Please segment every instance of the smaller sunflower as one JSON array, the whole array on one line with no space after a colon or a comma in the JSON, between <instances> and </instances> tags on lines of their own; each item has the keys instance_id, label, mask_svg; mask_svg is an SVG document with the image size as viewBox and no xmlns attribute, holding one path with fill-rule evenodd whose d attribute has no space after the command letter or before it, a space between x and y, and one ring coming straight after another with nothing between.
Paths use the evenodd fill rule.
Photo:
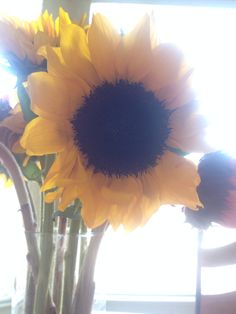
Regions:
<instances>
[{"instance_id":1,"label":"smaller sunflower","mask_svg":"<svg viewBox=\"0 0 236 314\"><path fill-rule=\"evenodd\" d=\"M54 22L51 14L50 16L46 10L37 20L29 22L20 20L17 18L7 17L1 20L0 21L0 53L6 58L9 63L11 70L14 71L18 78L22 78L23 82L30 73L38 71L46 71L46 61L39 49L47 45L54 46L58 46L59 42L59 23L71 23L68 14L62 9L60 9L60 18Z\"/></svg>"},{"instance_id":2,"label":"smaller sunflower","mask_svg":"<svg viewBox=\"0 0 236 314\"><path fill-rule=\"evenodd\" d=\"M201 159L198 167L198 171L201 179L201 182L197 188L198 196L204 206L197 211L193 211L188 208L183 208L186 216L186 221L190 223L195 227L202 229L206 229L213 223L217 223L225 227L236 228L236 210L235 206L236 202L236 160L223 152L215 152L207 154Z\"/></svg>"}]
</instances>

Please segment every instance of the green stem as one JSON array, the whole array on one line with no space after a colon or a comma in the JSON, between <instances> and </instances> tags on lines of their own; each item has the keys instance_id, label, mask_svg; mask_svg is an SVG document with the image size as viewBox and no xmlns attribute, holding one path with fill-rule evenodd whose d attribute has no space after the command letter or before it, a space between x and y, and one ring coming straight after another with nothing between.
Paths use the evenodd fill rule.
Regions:
<instances>
[{"instance_id":1,"label":"green stem","mask_svg":"<svg viewBox=\"0 0 236 314\"><path fill-rule=\"evenodd\" d=\"M34 314L50 313L55 307L50 300L48 303L49 290L50 274L53 252L53 222L52 217L54 209L54 204L52 203L50 204L44 204L44 213L42 233L40 233L41 238L40 239L41 258L40 259L39 271L37 281L35 298L34 309ZM47 308L49 304L49 309Z\"/></svg>"},{"instance_id":2,"label":"green stem","mask_svg":"<svg viewBox=\"0 0 236 314\"><path fill-rule=\"evenodd\" d=\"M25 303L24 314L32 314L33 312L33 308L35 292L35 284L33 276L31 271L28 268L27 278L27 282L25 298Z\"/></svg>"},{"instance_id":3,"label":"green stem","mask_svg":"<svg viewBox=\"0 0 236 314\"><path fill-rule=\"evenodd\" d=\"M88 246L88 237L86 236L87 230L87 228L82 219L80 221L80 248L79 265L79 272L80 272L82 268L83 262Z\"/></svg>"},{"instance_id":4,"label":"green stem","mask_svg":"<svg viewBox=\"0 0 236 314\"><path fill-rule=\"evenodd\" d=\"M55 303L58 313L60 313L61 302L62 286L63 265L64 251L65 236L66 232L67 220L65 217L58 217L59 221L58 228L58 234L56 240L56 246L55 253L56 251L55 262L54 276L53 287L53 299Z\"/></svg>"},{"instance_id":5,"label":"green stem","mask_svg":"<svg viewBox=\"0 0 236 314\"><path fill-rule=\"evenodd\" d=\"M0 143L0 159L3 163L7 169L10 174L14 184L20 205L23 220L24 228L26 232L26 239L28 251L28 260L31 266L34 279L36 279L38 274L39 260L39 254L37 240L35 234L36 228L36 224L34 220L33 212L30 203L28 191L20 169L12 153L7 148L3 143Z\"/></svg>"},{"instance_id":6,"label":"green stem","mask_svg":"<svg viewBox=\"0 0 236 314\"><path fill-rule=\"evenodd\" d=\"M79 279L76 288L73 300L72 309L71 314L91 314L93 302L95 288L95 284L93 280L96 261L98 250L105 231L108 225L109 224L105 223L97 228L93 230L94 234L91 239L84 259L82 268L80 272Z\"/></svg>"},{"instance_id":7,"label":"green stem","mask_svg":"<svg viewBox=\"0 0 236 314\"><path fill-rule=\"evenodd\" d=\"M71 221L68 239L67 249L65 253L65 263L64 280L64 284L62 302L62 313L71 313L71 306L74 287L74 283L75 271L77 255L78 243L78 236L80 224L78 219L72 219Z\"/></svg>"}]
</instances>

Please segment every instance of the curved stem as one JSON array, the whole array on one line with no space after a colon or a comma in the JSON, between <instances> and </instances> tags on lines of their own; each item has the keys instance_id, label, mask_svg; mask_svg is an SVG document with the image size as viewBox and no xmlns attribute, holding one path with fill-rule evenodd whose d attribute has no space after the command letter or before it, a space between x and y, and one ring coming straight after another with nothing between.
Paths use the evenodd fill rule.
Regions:
<instances>
[{"instance_id":1,"label":"curved stem","mask_svg":"<svg viewBox=\"0 0 236 314\"><path fill-rule=\"evenodd\" d=\"M30 202L27 188L20 169L13 155L7 147L2 143L0 143L0 159L4 165L7 169L14 183L14 184L20 205L23 221L24 226L26 233L26 238L28 250L29 254L28 253L28 258L31 265L34 278L36 278L38 273L39 261L39 254L38 249L37 240L35 236L36 226L33 216L33 214Z\"/></svg>"},{"instance_id":2,"label":"curved stem","mask_svg":"<svg viewBox=\"0 0 236 314\"><path fill-rule=\"evenodd\" d=\"M99 247L105 231L108 227L108 223L104 223L104 224L97 228L93 230L94 234L91 239L86 253L80 273L74 296L72 307L72 314L91 314L93 302L95 288L95 284L93 280L94 276L94 272L95 268L97 255Z\"/></svg>"},{"instance_id":3,"label":"curved stem","mask_svg":"<svg viewBox=\"0 0 236 314\"><path fill-rule=\"evenodd\" d=\"M54 271L53 292L53 299L58 312L59 313L62 311L60 310L61 306L62 284L63 274L63 261L65 252L65 239L67 224L67 218L59 216L58 227L58 231L56 239L55 257L54 264Z\"/></svg>"},{"instance_id":4,"label":"curved stem","mask_svg":"<svg viewBox=\"0 0 236 314\"><path fill-rule=\"evenodd\" d=\"M52 218L54 207L54 203L44 204L44 223L42 231L44 231L40 235L40 248L41 254L40 259L38 276L37 280L35 297L34 310L33 314L51 313L51 311L56 312L55 306L51 297L50 291L49 289L50 275L52 260L54 246L53 239L53 222ZM49 302L47 302L49 296Z\"/></svg>"},{"instance_id":5,"label":"curved stem","mask_svg":"<svg viewBox=\"0 0 236 314\"><path fill-rule=\"evenodd\" d=\"M73 293L74 285L75 271L77 254L78 244L78 236L80 224L79 221L80 220L72 219L70 225L70 227L68 237L67 247L64 258L65 259L64 274L63 288L62 305L62 313L70 313Z\"/></svg>"},{"instance_id":6,"label":"curved stem","mask_svg":"<svg viewBox=\"0 0 236 314\"><path fill-rule=\"evenodd\" d=\"M27 217L31 220L24 221L26 225L27 229L25 230L34 231L35 227L32 214L29 197L27 189L25 182L21 173L21 171L15 159L15 158L8 148L2 143L0 143L0 159L3 163L9 172L14 183L19 202L21 207L28 208L28 212L29 216Z\"/></svg>"}]
</instances>

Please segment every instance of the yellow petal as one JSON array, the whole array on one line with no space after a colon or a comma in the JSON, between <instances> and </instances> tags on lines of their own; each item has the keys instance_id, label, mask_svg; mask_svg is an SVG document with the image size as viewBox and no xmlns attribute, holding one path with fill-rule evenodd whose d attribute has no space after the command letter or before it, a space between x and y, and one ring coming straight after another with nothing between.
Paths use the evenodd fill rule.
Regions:
<instances>
[{"instance_id":1,"label":"yellow petal","mask_svg":"<svg viewBox=\"0 0 236 314\"><path fill-rule=\"evenodd\" d=\"M101 204L97 203L94 207L88 195L85 202L82 201L83 206L81 210L81 215L83 218L86 225L90 228L95 228L99 226L104 223L107 219L108 215L108 211L107 208L102 207Z\"/></svg>"},{"instance_id":2,"label":"yellow petal","mask_svg":"<svg viewBox=\"0 0 236 314\"><path fill-rule=\"evenodd\" d=\"M62 124L58 124L53 121L40 118L35 118L26 126L25 131L20 141L21 145L25 148L28 155L42 155L56 153L64 150L67 145L70 138L67 131L66 132L67 127Z\"/></svg>"},{"instance_id":3,"label":"yellow petal","mask_svg":"<svg viewBox=\"0 0 236 314\"><path fill-rule=\"evenodd\" d=\"M96 14L93 18L93 20L88 32L88 43L91 55L92 62L94 65L98 74L102 80L113 81L116 79L115 62L115 54L120 38L120 37L116 30L106 18L99 14Z\"/></svg>"},{"instance_id":4,"label":"yellow petal","mask_svg":"<svg viewBox=\"0 0 236 314\"><path fill-rule=\"evenodd\" d=\"M52 45L56 45L57 43L56 39L50 37L47 33L43 32L37 32L37 33L34 37L34 48L36 52L38 52L39 48L45 46L49 44Z\"/></svg>"},{"instance_id":5,"label":"yellow petal","mask_svg":"<svg viewBox=\"0 0 236 314\"><path fill-rule=\"evenodd\" d=\"M181 51L175 46L170 44L161 44L155 48L153 52L152 65L151 71L148 74L144 80L144 83L147 88L154 91L158 91L162 88L176 82L179 78L180 73L183 66L183 55Z\"/></svg>"},{"instance_id":6,"label":"yellow petal","mask_svg":"<svg viewBox=\"0 0 236 314\"><path fill-rule=\"evenodd\" d=\"M159 209L161 205L161 203L156 201L155 202L151 202L150 199L146 198L143 197L142 201L139 206L142 208L142 214L143 212L142 219L139 225L142 226L144 226L150 219Z\"/></svg>"},{"instance_id":7,"label":"yellow petal","mask_svg":"<svg viewBox=\"0 0 236 314\"><path fill-rule=\"evenodd\" d=\"M179 204L184 205L190 208L195 208L202 205L198 197L196 189L200 182L200 178L198 174L196 166L190 160L176 155L170 152L166 152L163 156L158 163L156 170L158 174L160 182L160 196L162 204Z\"/></svg>"},{"instance_id":8,"label":"yellow petal","mask_svg":"<svg viewBox=\"0 0 236 314\"><path fill-rule=\"evenodd\" d=\"M70 186L64 188L61 196L61 200L59 204L59 210L63 210L70 205L74 200L79 198L78 193L78 188L76 185Z\"/></svg>"},{"instance_id":9,"label":"yellow petal","mask_svg":"<svg viewBox=\"0 0 236 314\"><path fill-rule=\"evenodd\" d=\"M146 74L150 71L151 61L152 40L151 39L152 36L150 32L150 18L147 14L134 29L134 30L129 33L123 37L117 50L116 57L116 64L117 70L121 78L127 78L132 81L139 81L146 76Z\"/></svg>"},{"instance_id":10,"label":"yellow petal","mask_svg":"<svg viewBox=\"0 0 236 314\"><path fill-rule=\"evenodd\" d=\"M24 120L22 112L20 112L14 113L13 111L12 115L11 115L3 120L0 124L0 127L5 127L14 132L14 133L21 134L23 133L26 123Z\"/></svg>"},{"instance_id":11,"label":"yellow petal","mask_svg":"<svg viewBox=\"0 0 236 314\"><path fill-rule=\"evenodd\" d=\"M84 80L91 86L98 85L99 81L97 74L91 62L87 39L87 35L83 29L77 25L73 24L68 25L62 23L61 28L61 52L66 64L67 64L72 72L77 74L81 78Z\"/></svg>"},{"instance_id":12,"label":"yellow petal","mask_svg":"<svg viewBox=\"0 0 236 314\"><path fill-rule=\"evenodd\" d=\"M61 53L61 49L57 47L53 47L47 46L45 48L46 50L46 56L48 61L47 63L47 67L48 73L53 75L55 76L70 77L70 73L67 67L66 67L64 59ZM44 52L40 50L41 53L45 53L45 52Z\"/></svg>"},{"instance_id":13,"label":"yellow petal","mask_svg":"<svg viewBox=\"0 0 236 314\"><path fill-rule=\"evenodd\" d=\"M44 183L41 189L41 191L45 191L52 188L56 187L58 182L61 178L65 179L70 178L71 174L72 171L77 161L77 152L76 150L71 148L69 144L66 150L58 154L48 173Z\"/></svg>"},{"instance_id":14,"label":"yellow petal","mask_svg":"<svg viewBox=\"0 0 236 314\"><path fill-rule=\"evenodd\" d=\"M207 124L207 122L203 115L199 114L197 111L197 103L193 103L177 109L173 112L170 118L170 129L171 131L168 140L168 145L177 148L179 148L185 152L208 152L212 150L206 142L205 136Z\"/></svg>"},{"instance_id":15,"label":"yellow petal","mask_svg":"<svg viewBox=\"0 0 236 314\"><path fill-rule=\"evenodd\" d=\"M89 95L90 91L90 88L88 84L83 80L65 64L65 61L62 55L61 50L62 49L58 48L47 46L46 48L46 56L48 61L47 65L48 71L48 73L55 77L59 78L58 79L67 81L68 85L73 87L75 90L79 89L83 90L83 91L85 95Z\"/></svg>"},{"instance_id":16,"label":"yellow petal","mask_svg":"<svg viewBox=\"0 0 236 314\"><path fill-rule=\"evenodd\" d=\"M122 224L123 224L126 230L131 231L133 230L140 225L143 219L143 208L139 202L138 203L138 200L126 209L126 213L123 218L122 220Z\"/></svg>"},{"instance_id":17,"label":"yellow petal","mask_svg":"<svg viewBox=\"0 0 236 314\"><path fill-rule=\"evenodd\" d=\"M60 189L58 189L55 191L46 193L44 196L44 200L46 203L50 203L60 198L62 194L63 190L61 187Z\"/></svg>"},{"instance_id":18,"label":"yellow petal","mask_svg":"<svg viewBox=\"0 0 236 314\"><path fill-rule=\"evenodd\" d=\"M14 25L12 25L9 21L3 20L5 21L0 21L0 51L4 53L9 52L11 52L23 60L25 57L25 53L18 39L17 35L17 31Z\"/></svg>"},{"instance_id":19,"label":"yellow petal","mask_svg":"<svg viewBox=\"0 0 236 314\"><path fill-rule=\"evenodd\" d=\"M142 195L142 187L139 181L131 177L127 178L115 178L107 181L107 183L103 185L103 186L101 190L101 195L106 202L112 204L125 204L128 206L129 203L133 202L134 198L137 196Z\"/></svg>"},{"instance_id":20,"label":"yellow petal","mask_svg":"<svg viewBox=\"0 0 236 314\"><path fill-rule=\"evenodd\" d=\"M26 33L24 29L17 29L17 39L20 43L24 51L25 55L31 62L36 64L41 62L42 61L41 59L37 60L37 54L35 48L34 50L33 38L30 38L29 34Z\"/></svg>"},{"instance_id":21,"label":"yellow petal","mask_svg":"<svg viewBox=\"0 0 236 314\"><path fill-rule=\"evenodd\" d=\"M82 100L83 92L77 84L75 87L75 82L67 82L66 80L62 81L62 80L56 77L52 76L45 72L38 72L30 75L28 81L28 85L31 101L31 106L33 111L38 115L46 119L61 120L70 119L73 115L75 111L80 105Z\"/></svg>"},{"instance_id":22,"label":"yellow petal","mask_svg":"<svg viewBox=\"0 0 236 314\"><path fill-rule=\"evenodd\" d=\"M115 230L121 225L124 219L124 215L126 211L125 211L124 207L122 208L116 204L115 204L110 207L108 219L109 222Z\"/></svg>"},{"instance_id":23,"label":"yellow petal","mask_svg":"<svg viewBox=\"0 0 236 314\"><path fill-rule=\"evenodd\" d=\"M191 73L189 72L174 83L164 87L158 91L154 92L158 99L164 101L165 105L166 108L172 110L188 104L192 102L196 99L196 97L191 87L190 81L190 77Z\"/></svg>"},{"instance_id":24,"label":"yellow petal","mask_svg":"<svg viewBox=\"0 0 236 314\"><path fill-rule=\"evenodd\" d=\"M140 176L140 179L142 183L143 193L144 197L148 199L152 202L156 202L158 208L159 204L160 206L159 192L160 188L158 180L158 176L156 172L151 170Z\"/></svg>"},{"instance_id":25,"label":"yellow petal","mask_svg":"<svg viewBox=\"0 0 236 314\"><path fill-rule=\"evenodd\" d=\"M62 24L71 24L71 20L69 15L61 6L59 9L59 23Z\"/></svg>"}]
</instances>

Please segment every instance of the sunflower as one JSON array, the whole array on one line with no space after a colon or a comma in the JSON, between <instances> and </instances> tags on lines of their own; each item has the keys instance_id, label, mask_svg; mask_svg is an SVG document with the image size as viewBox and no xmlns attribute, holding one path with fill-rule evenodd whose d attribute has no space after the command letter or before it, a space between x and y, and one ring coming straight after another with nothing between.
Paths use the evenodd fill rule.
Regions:
<instances>
[{"instance_id":1,"label":"sunflower","mask_svg":"<svg viewBox=\"0 0 236 314\"><path fill-rule=\"evenodd\" d=\"M236 228L236 212L235 208L236 192L236 160L223 152L220 151L207 154L200 160L198 170L201 180L197 190L200 199L203 205L198 211L194 211L188 208L183 208L186 216L186 221L196 227L202 229L206 229L213 223L217 223L225 227Z\"/></svg>"},{"instance_id":2,"label":"sunflower","mask_svg":"<svg viewBox=\"0 0 236 314\"><path fill-rule=\"evenodd\" d=\"M58 46L59 42L59 23L71 23L68 14L62 9L60 9L60 18L54 22L51 14L50 16L46 10L37 20L29 22L20 20L18 18L6 17L0 21L0 51L9 63L12 71L14 71L18 78L20 78L24 81L29 73L40 71L46 71L46 61L39 49L45 46L45 45Z\"/></svg>"},{"instance_id":3,"label":"sunflower","mask_svg":"<svg viewBox=\"0 0 236 314\"><path fill-rule=\"evenodd\" d=\"M81 213L86 224L93 228L108 220L115 228L121 224L130 230L145 223L162 204L183 204L193 209L202 205L195 190L200 181L195 165L183 156L186 153L207 150L203 140L205 121L197 112L198 107L190 87L190 71L185 65L182 53L171 44L158 44L150 16L145 16L132 32L121 36L104 16L95 15L87 33L76 24L62 25L60 32L60 48L47 47L48 73L34 73L29 77L28 84L32 110L39 116L27 125L21 143L29 155L58 154L42 188L47 191L54 188L58 190L48 193L47 201L51 201L56 198L60 198L60 209L62 210L75 199L79 198L83 205Z\"/></svg>"}]
</instances>

